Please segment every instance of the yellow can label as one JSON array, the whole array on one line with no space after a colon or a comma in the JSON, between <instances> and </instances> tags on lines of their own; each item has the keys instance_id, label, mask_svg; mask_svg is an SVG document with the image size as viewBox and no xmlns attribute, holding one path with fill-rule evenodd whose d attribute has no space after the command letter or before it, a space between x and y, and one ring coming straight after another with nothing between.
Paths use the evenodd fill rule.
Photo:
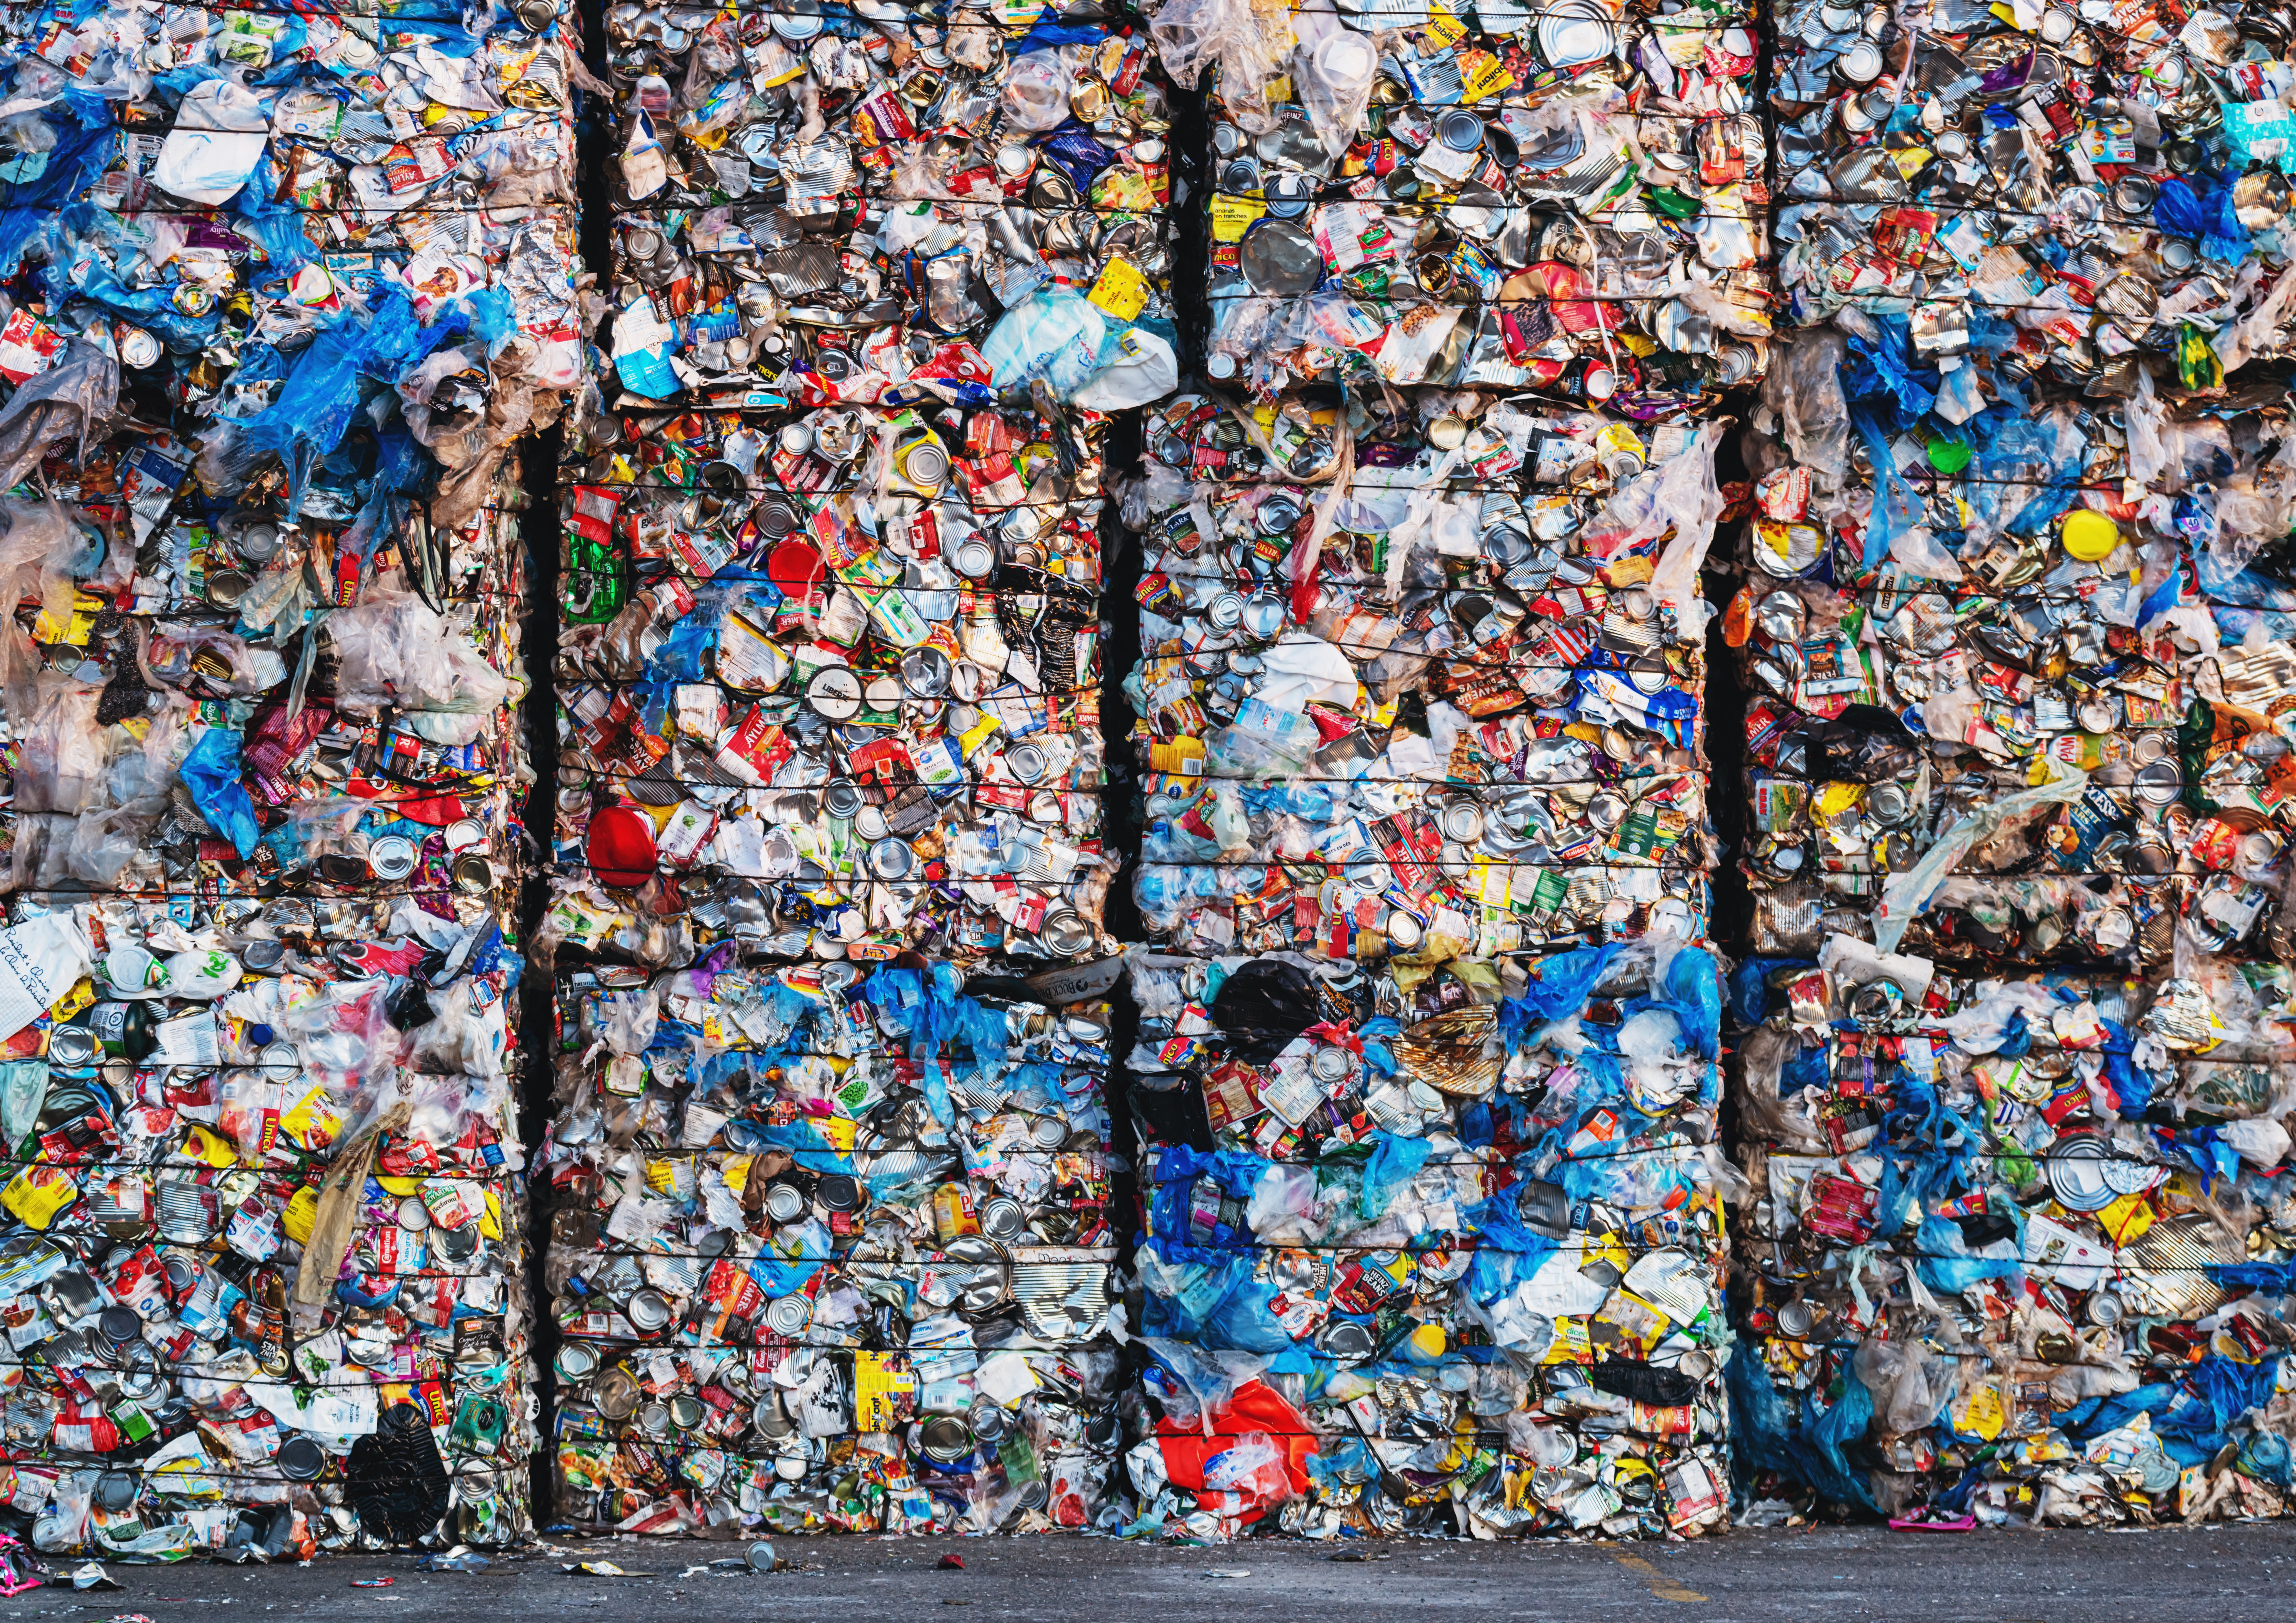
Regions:
<instances>
[{"instance_id":1,"label":"yellow can label","mask_svg":"<svg viewBox=\"0 0 2296 1623\"><path fill-rule=\"evenodd\" d=\"M0 1206L31 1228L44 1231L60 1212L73 1203L79 1196L77 1183L68 1171L53 1166L37 1165L24 1167L4 1190L0 1190Z\"/></svg>"},{"instance_id":2,"label":"yellow can label","mask_svg":"<svg viewBox=\"0 0 2296 1623\"><path fill-rule=\"evenodd\" d=\"M1226 193L1216 193L1211 200L1211 221L1213 240L1217 242L1230 243L1241 242L1251 225L1267 213L1266 205L1255 200Z\"/></svg>"}]
</instances>

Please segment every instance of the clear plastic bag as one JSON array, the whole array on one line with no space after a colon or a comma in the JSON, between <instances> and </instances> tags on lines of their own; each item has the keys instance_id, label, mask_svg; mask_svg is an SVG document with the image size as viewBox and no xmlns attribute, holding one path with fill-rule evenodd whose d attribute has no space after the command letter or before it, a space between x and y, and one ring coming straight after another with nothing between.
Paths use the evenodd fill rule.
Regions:
<instances>
[{"instance_id":1,"label":"clear plastic bag","mask_svg":"<svg viewBox=\"0 0 2296 1623\"><path fill-rule=\"evenodd\" d=\"M53 623L68 623L73 609L74 591L71 564L80 553L81 536L62 507L53 501L27 502L0 499L0 590L4 590L12 605L31 596L41 600L41 612ZM0 672L12 709L20 715L32 700L29 685L36 664L32 642L12 623L0 629Z\"/></svg>"},{"instance_id":2,"label":"clear plastic bag","mask_svg":"<svg viewBox=\"0 0 2296 1623\"><path fill-rule=\"evenodd\" d=\"M118 412L119 376L115 358L85 342L75 342L63 360L20 386L0 411L0 488L12 488L32 471L53 445L68 436L75 437L83 461L90 434Z\"/></svg>"},{"instance_id":3,"label":"clear plastic bag","mask_svg":"<svg viewBox=\"0 0 2296 1623\"><path fill-rule=\"evenodd\" d=\"M1373 37L1343 25L1330 0L1317 0L1294 12L1292 25L1299 43L1292 58L1292 77L1295 94L1326 152L1336 160L1353 142L1378 77L1379 52Z\"/></svg>"},{"instance_id":4,"label":"clear plastic bag","mask_svg":"<svg viewBox=\"0 0 2296 1623\"><path fill-rule=\"evenodd\" d=\"M1848 348L1842 334L1830 328L1815 328L1801 332L1775 364L1765 385L1764 402L1777 414L1787 446L1798 464L1808 469L1829 485L1837 484L1849 471L1849 413L1839 370Z\"/></svg>"},{"instance_id":5,"label":"clear plastic bag","mask_svg":"<svg viewBox=\"0 0 2296 1623\"><path fill-rule=\"evenodd\" d=\"M438 613L409 591L377 589L358 605L332 612L324 626L338 654L337 701L344 709L361 713L390 707L486 717L498 709L510 695L512 684L481 659L465 634L470 611L459 608L451 619Z\"/></svg>"},{"instance_id":6,"label":"clear plastic bag","mask_svg":"<svg viewBox=\"0 0 2296 1623\"><path fill-rule=\"evenodd\" d=\"M1713 468L1723 426L1703 424L1680 451L1656 467L1647 470L1614 495L1590 527L1590 535L1603 537L1610 553L1671 531L1654 566L1649 586L1656 597L1675 606L1678 613L1694 612L1699 603L1698 577L1724 506Z\"/></svg>"},{"instance_id":7,"label":"clear plastic bag","mask_svg":"<svg viewBox=\"0 0 2296 1623\"><path fill-rule=\"evenodd\" d=\"M1252 0L1168 0L1150 17L1150 29L1168 73L1181 88L1193 88L1206 68L1218 68L1222 102L1246 128L1265 128L1267 86L1280 73L1294 43L1284 6L1254 4Z\"/></svg>"},{"instance_id":8,"label":"clear plastic bag","mask_svg":"<svg viewBox=\"0 0 2296 1623\"><path fill-rule=\"evenodd\" d=\"M1010 63L1000 99L1004 118L1022 128L1039 134L1055 129L1068 118L1070 89L1074 77L1058 51L1042 50L1023 54Z\"/></svg>"},{"instance_id":9,"label":"clear plastic bag","mask_svg":"<svg viewBox=\"0 0 2296 1623\"><path fill-rule=\"evenodd\" d=\"M1094 374L1071 390L1066 398L1074 404L1097 412L1121 412L1149 404L1176 391L1179 382L1178 362L1172 344L1162 335L1141 325L1115 332L1103 347L1099 365Z\"/></svg>"},{"instance_id":10,"label":"clear plastic bag","mask_svg":"<svg viewBox=\"0 0 2296 1623\"><path fill-rule=\"evenodd\" d=\"M13 774L15 802L18 810L78 814L102 796L107 774L108 750L95 719L101 689L52 672L40 676L30 711L19 713L17 730L21 742Z\"/></svg>"},{"instance_id":11,"label":"clear plastic bag","mask_svg":"<svg viewBox=\"0 0 2296 1623\"><path fill-rule=\"evenodd\" d=\"M981 345L980 353L999 389L1020 386L1041 378L1063 399L1086 382L1101 366L1101 351L1108 331L1106 317L1084 295L1068 288L1046 284L1006 312Z\"/></svg>"}]
</instances>

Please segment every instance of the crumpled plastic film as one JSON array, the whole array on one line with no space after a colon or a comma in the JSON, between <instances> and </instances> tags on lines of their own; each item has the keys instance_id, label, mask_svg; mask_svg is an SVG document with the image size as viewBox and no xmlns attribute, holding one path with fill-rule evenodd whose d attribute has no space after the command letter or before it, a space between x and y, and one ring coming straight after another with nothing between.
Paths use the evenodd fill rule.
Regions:
<instances>
[{"instance_id":1,"label":"crumpled plastic film","mask_svg":"<svg viewBox=\"0 0 2296 1623\"><path fill-rule=\"evenodd\" d=\"M134 1560L306 1558L324 1550L517 1542L531 1535L527 1467L535 1442L511 1008L524 964L515 922L527 768L515 706L526 586L517 440L555 418L583 364L573 292L568 24L545 3L511 10L18 6L0 44L8 103L0 127L0 562L12 616L0 638L7 745L7 923L0 931L1 1296L9 1305L4 1444L9 1528L41 1552Z\"/></svg>"},{"instance_id":2,"label":"crumpled plastic film","mask_svg":"<svg viewBox=\"0 0 2296 1623\"><path fill-rule=\"evenodd\" d=\"M1569 406L1608 404L1640 421L1702 404L1766 370L1770 299L1756 37L1750 12L1722 2L1620 10L1593 0L1449 6L1441 0L1314 0L1291 7L1234 0L1168 0L1151 19L1184 84L1202 70L1212 113L1210 375L1267 397L1308 381L1525 390Z\"/></svg>"},{"instance_id":3,"label":"crumpled plastic film","mask_svg":"<svg viewBox=\"0 0 2296 1623\"><path fill-rule=\"evenodd\" d=\"M555 1460L565 1516L577 1523L661 1534L760 1527L787 1531L979 1532L1085 1528L1104 1519L1120 1445L1121 1355L1114 1340L1107 1113L1108 1004L1078 987L962 973L912 955L866 969L849 962L744 970L730 945L659 981L586 969L563 980L560 1112L543 1158L556 1199L545 1271L561 1335Z\"/></svg>"},{"instance_id":4,"label":"crumpled plastic film","mask_svg":"<svg viewBox=\"0 0 2296 1623\"><path fill-rule=\"evenodd\" d=\"M1749 956L1733 983L1751 1200L1738 1234L1749 1275L1731 1395L1756 1522L1836 1504L1929 1524L2137 1524L2284 1514L2290 1480L2284 1368L2291 1045L2281 673L2291 662L2287 537L2284 184L2267 131L2286 122L2286 18L2239 7L2154 16L1938 5L1892 13L1787 8L1775 73L1781 281L1788 311L1748 451L1756 510L1725 633L1747 674Z\"/></svg>"},{"instance_id":5,"label":"crumpled plastic film","mask_svg":"<svg viewBox=\"0 0 2296 1623\"><path fill-rule=\"evenodd\" d=\"M1416 391L1362 398L1180 397L1151 415L1144 473L1120 489L1127 522L1143 537L1142 662L1129 680L1146 811L1136 893L1151 947L1129 959L1142 1021L1128 1096L1142 1142L1141 1329L1148 1403L1128 1460L1139 1535L1702 1533L1726 1518L1718 1058L1719 962L1705 946L1714 844L1704 799L1702 559L1728 503L1714 475L1722 426L1678 413L1644 424L1526 393Z\"/></svg>"},{"instance_id":6,"label":"crumpled plastic film","mask_svg":"<svg viewBox=\"0 0 2296 1623\"><path fill-rule=\"evenodd\" d=\"M570 1520L652 1534L751 1529L986 1532L1106 1522L1120 1437L1105 1087L1112 955L1099 696L1103 485L1111 421L1176 385L1165 82L1140 23L1103 8L774 4L706 13L625 5L606 12L615 135L611 265L597 334L599 382L565 466L557 836L547 939L562 984L550 1283L562 1343L555 1468Z\"/></svg>"}]
</instances>

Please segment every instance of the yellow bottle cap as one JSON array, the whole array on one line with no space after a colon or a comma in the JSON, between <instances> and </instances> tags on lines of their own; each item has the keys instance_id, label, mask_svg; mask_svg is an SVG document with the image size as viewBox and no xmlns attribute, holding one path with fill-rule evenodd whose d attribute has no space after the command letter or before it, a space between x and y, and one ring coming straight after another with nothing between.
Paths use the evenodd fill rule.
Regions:
<instances>
[{"instance_id":1,"label":"yellow bottle cap","mask_svg":"<svg viewBox=\"0 0 2296 1623\"><path fill-rule=\"evenodd\" d=\"M2120 544L2121 535L2112 519L2089 509L2078 509L2066 514L2062 527L2062 543L2066 554L2079 561L2098 562L2109 556Z\"/></svg>"},{"instance_id":2,"label":"yellow bottle cap","mask_svg":"<svg viewBox=\"0 0 2296 1623\"><path fill-rule=\"evenodd\" d=\"M1442 1326L1435 1324L1422 1324L1414 1330L1406 1343L1405 1353L1407 1361L1416 1365L1431 1365L1439 1361L1447 1351L1447 1339Z\"/></svg>"}]
</instances>

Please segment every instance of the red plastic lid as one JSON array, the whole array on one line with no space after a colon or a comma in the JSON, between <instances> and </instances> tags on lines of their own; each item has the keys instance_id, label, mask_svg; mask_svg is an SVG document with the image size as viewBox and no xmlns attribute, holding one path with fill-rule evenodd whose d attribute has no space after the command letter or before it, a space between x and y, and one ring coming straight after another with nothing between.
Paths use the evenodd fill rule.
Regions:
<instances>
[{"instance_id":1,"label":"red plastic lid","mask_svg":"<svg viewBox=\"0 0 2296 1623\"><path fill-rule=\"evenodd\" d=\"M775 547L768 556L767 568L770 580L785 596L795 599L805 597L817 586L825 571L822 558L814 547L800 540L785 540Z\"/></svg>"},{"instance_id":2,"label":"red plastic lid","mask_svg":"<svg viewBox=\"0 0 2296 1623\"><path fill-rule=\"evenodd\" d=\"M586 857L599 881L611 887L633 889L652 879L656 869L657 853L653 823L644 813L631 806L612 806L593 814L586 836Z\"/></svg>"}]
</instances>

